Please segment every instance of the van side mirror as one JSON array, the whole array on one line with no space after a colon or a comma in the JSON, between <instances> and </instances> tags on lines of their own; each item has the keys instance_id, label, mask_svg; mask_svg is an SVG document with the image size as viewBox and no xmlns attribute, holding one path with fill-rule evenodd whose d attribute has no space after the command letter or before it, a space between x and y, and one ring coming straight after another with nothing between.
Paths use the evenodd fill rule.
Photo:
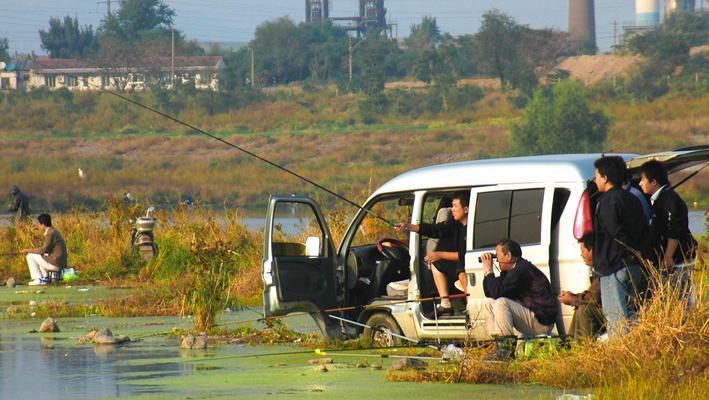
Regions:
<instances>
[{"instance_id":1,"label":"van side mirror","mask_svg":"<svg viewBox=\"0 0 709 400\"><path fill-rule=\"evenodd\" d=\"M306 239L305 246L305 255L308 257L319 257L320 255L321 241L320 237L316 236L310 236Z\"/></svg>"}]
</instances>

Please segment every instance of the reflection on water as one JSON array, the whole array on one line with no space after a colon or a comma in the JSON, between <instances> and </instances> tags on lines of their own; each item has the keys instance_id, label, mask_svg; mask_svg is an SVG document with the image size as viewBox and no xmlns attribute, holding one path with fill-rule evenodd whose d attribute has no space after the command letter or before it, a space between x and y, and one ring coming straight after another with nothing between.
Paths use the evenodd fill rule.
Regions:
<instances>
[{"instance_id":1,"label":"reflection on water","mask_svg":"<svg viewBox=\"0 0 709 400\"><path fill-rule=\"evenodd\" d=\"M76 345L74 340L63 340L23 335L12 336L4 335L0 337L0 398L5 399L90 399L109 396L114 397L158 392L165 393L166 388L149 385L135 384L137 380L176 376L192 373L193 367L188 363L165 362L164 358L181 356L179 351L174 344L169 345L163 341L154 343L138 342L122 346L108 346Z\"/></svg>"}]
</instances>

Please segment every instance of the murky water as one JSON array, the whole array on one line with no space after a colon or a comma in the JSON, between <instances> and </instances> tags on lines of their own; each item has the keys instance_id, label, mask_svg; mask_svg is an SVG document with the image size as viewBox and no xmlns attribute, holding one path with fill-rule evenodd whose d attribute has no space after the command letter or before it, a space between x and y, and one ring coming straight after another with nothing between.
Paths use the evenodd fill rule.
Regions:
<instances>
[{"instance_id":1,"label":"murky water","mask_svg":"<svg viewBox=\"0 0 709 400\"><path fill-rule=\"evenodd\" d=\"M0 320L0 399L85 399L108 398L135 399L196 398L212 399L251 398L323 399L336 398L344 400L383 397L389 399L405 399L425 397L440 399L459 399L463 396L479 399L515 398L554 399L560 394L558 390L532 385L456 385L432 383L387 382L384 376L391 359L375 359L385 365L383 370L355 368L353 364L365 358L330 355L335 361L325 374L306 362L316 356L306 348L288 345L253 346L241 344L212 345L206 350L180 350L175 336L146 336L175 327L189 328L190 320L178 318L108 318L93 317L59 319L61 332L54 334L29 333L30 329L37 328L41 320ZM121 346L78 345L77 338L93 328L108 326L116 333L144 339ZM219 320L226 324L255 317L252 312L244 311L236 313L225 313ZM312 330L314 326L308 317L302 316L285 321L300 330Z\"/></svg>"}]
</instances>

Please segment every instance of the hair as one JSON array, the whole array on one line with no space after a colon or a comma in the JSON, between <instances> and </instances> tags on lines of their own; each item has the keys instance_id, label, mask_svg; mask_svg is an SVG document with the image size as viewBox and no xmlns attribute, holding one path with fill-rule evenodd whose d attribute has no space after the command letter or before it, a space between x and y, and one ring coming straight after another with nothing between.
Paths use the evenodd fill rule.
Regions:
<instances>
[{"instance_id":1,"label":"hair","mask_svg":"<svg viewBox=\"0 0 709 400\"><path fill-rule=\"evenodd\" d=\"M669 184L669 180L667 175L667 171L662 163L656 160L651 160L642 164L640 168L640 173L646 177L648 181L654 180L662 186Z\"/></svg>"},{"instance_id":2,"label":"hair","mask_svg":"<svg viewBox=\"0 0 709 400\"><path fill-rule=\"evenodd\" d=\"M593 232L588 233L584 234L582 238L578 240L578 242L583 244L586 248L587 249L592 250L594 246L595 240L595 236Z\"/></svg>"},{"instance_id":3,"label":"hair","mask_svg":"<svg viewBox=\"0 0 709 400\"><path fill-rule=\"evenodd\" d=\"M598 159L594 162L594 166L598 171L600 175L606 177L607 179L612 185L621 187L624 182L626 177L626 166L624 160L618 156L605 156Z\"/></svg>"},{"instance_id":4,"label":"hair","mask_svg":"<svg viewBox=\"0 0 709 400\"><path fill-rule=\"evenodd\" d=\"M458 199L462 207L467 207L469 206L469 202L470 196L468 192L462 191L458 191L460 192L456 192L453 196L452 199Z\"/></svg>"},{"instance_id":5,"label":"hair","mask_svg":"<svg viewBox=\"0 0 709 400\"><path fill-rule=\"evenodd\" d=\"M501 246L502 250L504 254L510 254L514 257L519 259L522 255L522 251L520 245L516 242L512 240L508 239L501 239L495 246Z\"/></svg>"},{"instance_id":6,"label":"hair","mask_svg":"<svg viewBox=\"0 0 709 400\"><path fill-rule=\"evenodd\" d=\"M52 226L51 216L49 214L43 213L44 214L40 214L37 218L37 221L41 224L45 226L50 227Z\"/></svg>"}]
</instances>

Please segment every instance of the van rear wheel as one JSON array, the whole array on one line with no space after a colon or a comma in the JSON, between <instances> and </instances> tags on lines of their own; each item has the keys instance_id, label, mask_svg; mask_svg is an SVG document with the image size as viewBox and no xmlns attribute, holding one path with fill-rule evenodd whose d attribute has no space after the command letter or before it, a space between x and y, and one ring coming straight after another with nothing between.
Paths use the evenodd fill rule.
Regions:
<instances>
[{"instance_id":1,"label":"van rear wheel","mask_svg":"<svg viewBox=\"0 0 709 400\"><path fill-rule=\"evenodd\" d=\"M387 313L380 312L371 315L366 322L366 324L374 329L365 328L363 334L364 339L376 347L391 347L401 344L401 339L390 335L385 331L387 330L395 334L401 335L402 333L398 325L392 316Z\"/></svg>"}]
</instances>

